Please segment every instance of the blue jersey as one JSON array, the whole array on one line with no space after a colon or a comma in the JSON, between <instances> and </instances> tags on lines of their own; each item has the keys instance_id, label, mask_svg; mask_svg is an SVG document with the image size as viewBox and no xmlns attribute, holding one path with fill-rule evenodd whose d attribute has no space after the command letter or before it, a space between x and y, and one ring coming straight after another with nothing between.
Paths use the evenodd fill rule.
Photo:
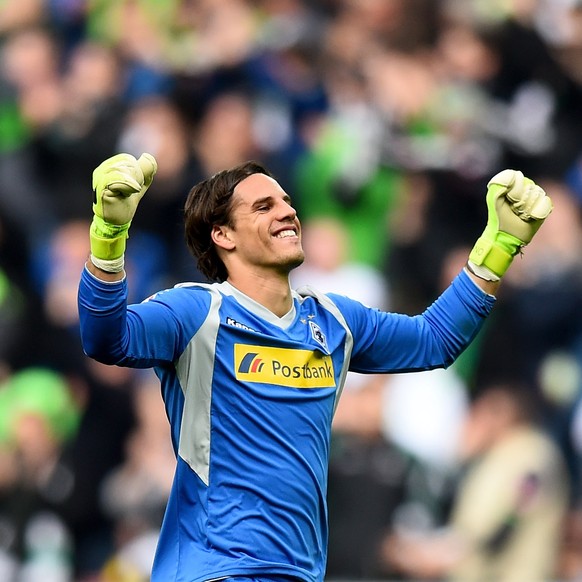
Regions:
<instances>
[{"instance_id":1,"label":"blue jersey","mask_svg":"<svg viewBox=\"0 0 582 582\"><path fill-rule=\"evenodd\" d=\"M495 301L462 273L422 315L409 316L379 311L339 295L319 293L307 287L294 294L292 311L279 318L229 284L183 284L159 293L139 305L126 306L127 290L125 281L106 284L84 271L78 293L82 341L87 354L105 363L134 367L154 367L159 377L177 459L176 472L161 531L151 581L197 582L235 575L262 577L291 576L304 581L322 581L325 571L328 533L326 499L329 449L332 419L348 370L365 373L416 371L449 366L476 334Z\"/></svg>"}]
</instances>

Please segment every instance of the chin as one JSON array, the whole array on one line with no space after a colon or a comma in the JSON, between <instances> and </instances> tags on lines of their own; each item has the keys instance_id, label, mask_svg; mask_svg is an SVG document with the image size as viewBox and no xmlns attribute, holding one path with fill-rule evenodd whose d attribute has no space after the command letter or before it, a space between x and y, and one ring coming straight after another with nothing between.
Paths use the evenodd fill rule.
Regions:
<instances>
[{"instance_id":1,"label":"chin","mask_svg":"<svg viewBox=\"0 0 582 582\"><path fill-rule=\"evenodd\" d=\"M303 253L301 252L302 253L296 255L292 257L289 257L285 263L286 270L289 272L294 269L298 267L303 263L305 258Z\"/></svg>"},{"instance_id":2,"label":"chin","mask_svg":"<svg viewBox=\"0 0 582 582\"><path fill-rule=\"evenodd\" d=\"M301 251L301 253L296 256L294 261L292 261L292 268L295 268L299 266L304 263L305 257L303 251Z\"/></svg>"}]
</instances>

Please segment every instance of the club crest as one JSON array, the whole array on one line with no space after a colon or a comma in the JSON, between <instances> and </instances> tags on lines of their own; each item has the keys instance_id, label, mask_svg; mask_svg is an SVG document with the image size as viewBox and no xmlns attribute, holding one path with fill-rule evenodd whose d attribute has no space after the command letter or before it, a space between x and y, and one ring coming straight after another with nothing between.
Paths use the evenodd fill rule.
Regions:
<instances>
[{"instance_id":1,"label":"club crest","mask_svg":"<svg viewBox=\"0 0 582 582\"><path fill-rule=\"evenodd\" d=\"M310 320L309 325L311 332L312 337L317 343L323 347L326 352L329 352L325 335L320 328L316 323Z\"/></svg>"}]
</instances>

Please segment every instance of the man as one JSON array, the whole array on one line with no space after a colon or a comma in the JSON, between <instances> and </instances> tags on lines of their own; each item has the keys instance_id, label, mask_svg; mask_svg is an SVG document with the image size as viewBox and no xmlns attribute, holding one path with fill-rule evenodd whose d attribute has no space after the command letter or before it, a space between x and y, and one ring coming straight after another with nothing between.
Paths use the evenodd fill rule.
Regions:
<instances>
[{"instance_id":1,"label":"man","mask_svg":"<svg viewBox=\"0 0 582 582\"><path fill-rule=\"evenodd\" d=\"M517 171L505 170L490 182L487 197L489 216L487 227L473 249L468 266L434 304L417 317L381 312L339 295L324 294L308 287L295 292L289 286L289 273L303 261L300 223L288 195L263 166L250 162L217 174L191 189L185 207L186 240L202 271L213 284L182 284L159 293L140 305L126 306L127 289L123 268L126 237L138 203L153 180L157 164L152 156L120 154L104 162L94 171L94 218L90 231L91 255L80 281L79 302L82 341L86 354L104 363L135 367L154 367L159 376L177 458L175 479L162 526L152 574L152 581L206 581L233 577L261 580L323 581L326 561L327 529L326 487L331 419L348 370L365 373L423 370L449 366L475 335L495 302L493 294L512 259L531 239L551 210L551 202L540 188Z\"/></svg>"}]
</instances>

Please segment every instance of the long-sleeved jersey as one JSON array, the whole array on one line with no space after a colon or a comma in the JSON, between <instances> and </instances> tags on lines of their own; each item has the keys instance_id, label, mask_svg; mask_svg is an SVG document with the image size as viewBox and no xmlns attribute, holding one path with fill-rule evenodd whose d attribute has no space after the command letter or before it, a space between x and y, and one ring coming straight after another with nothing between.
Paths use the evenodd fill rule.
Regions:
<instances>
[{"instance_id":1,"label":"long-sleeved jersey","mask_svg":"<svg viewBox=\"0 0 582 582\"><path fill-rule=\"evenodd\" d=\"M494 304L494 298L480 290L463 271L451 285L422 315L412 316L383 312L336 294L322 294L307 287L294 293L292 310L280 318L227 283L213 284L183 284L158 293L141 304L127 306L127 282L106 283L83 271L79 291L80 327L85 353L105 363L139 368L153 367L159 377L177 459L176 473L161 530L151 580L196 582L236 575L263 577L289 576L309 582L322 581L325 572L327 540L326 486L332 417L348 370L365 373L423 370L449 366L475 335Z\"/></svg>"}]
</instances>

